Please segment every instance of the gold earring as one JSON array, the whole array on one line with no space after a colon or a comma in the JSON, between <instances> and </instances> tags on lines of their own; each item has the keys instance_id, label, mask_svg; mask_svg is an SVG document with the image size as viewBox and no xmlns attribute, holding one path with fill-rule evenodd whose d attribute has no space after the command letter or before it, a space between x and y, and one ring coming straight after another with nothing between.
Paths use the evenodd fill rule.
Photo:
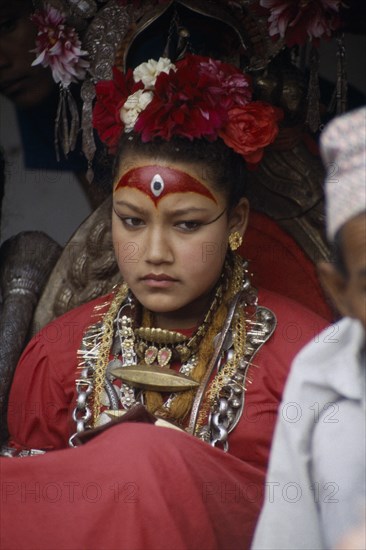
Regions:
<instances>
[{"instance_id":1,"label":"gold earring","mask_svg":"<svg viewBox=\"0 0 366 550\"><path fill-rule=\"evenodd\" d=\"M235 231L229 235L229 246L232 252L238 249L241 245L243 241L241 234L237 231Z\"/></svg>"}]
</instances>

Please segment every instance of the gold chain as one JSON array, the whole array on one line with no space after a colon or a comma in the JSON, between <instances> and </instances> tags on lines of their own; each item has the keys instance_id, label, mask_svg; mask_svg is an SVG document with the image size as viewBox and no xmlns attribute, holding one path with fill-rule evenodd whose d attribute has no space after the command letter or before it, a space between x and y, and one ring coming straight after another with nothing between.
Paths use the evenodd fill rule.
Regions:
<instances>
[{"instance_id":1,"label":"gold chain","mask_svg":"<svg viewBox=\"0 0 366 550\"><path fill-rule=\"evenodd\" d=\"M240 359L243 357L246 343L245 316L245 312L243 308L239 308L238 312L235 314L234 331L234 356L229 360L215 377L212 382L209 389L205 394L205 398L200 410L196 426L195 433L198 433L200 429L206 421L209 409L213 406L222 389L227 383L230 378L235 372Z\"/></svg>"},{"instance_id":2,"label":"gold chain","mask_svg":"<svg viewBox=\"0 0 366 550\"><path fill-rule=\"evenodd\" d=\"M243 261L238 255L234 255L234 259L233 266L227 274L229 278L229 284L219 307L210 323L209 328L200 344L198 353L197 362L189 377L200 383L204 376L211 356L214 350L214 338L221 329L227 314L227 306L235 295L242 289L243 279ZM241 310L237 317L234 332L234 357L225 367L228 372L234 372L239 361L243 354L246 340L244 312ZM195 393L193 390L188 390L173 397L170 403L170 411L171 415L176 421L181 420L188 414L191 408ZM157 415L166 418L170 417L168 411L164 410L162 400L160 406L154 410L150 411ZM206 412L203 419L207 413L210 403L207 403L205 407ZM218 391L220 391L226 380L219 386ZM225 379L225 375L223 375L223 380ZM217 393L215 392L213 400ZM225 267L227 272L228 266Z\"/></svg>"},{"instance_id":3,"label":"gold chain","mask_svg":"<svg viewBox=\"0 0 366 550\"><path fill-rule=\"evenodd\" d=\"M205 336L214 316L217 311L219 306L222 302L223 295L227 290L227 283L224 276L227 272L229 268L226 261L220 281L216 289L215 295L207 312L201 324L190 338L178 332L157 328L151 327L153 320L153 315L144 309L143 316L146 326L140 327L134 330L135 334L139 339L137 350L141 357L144 351L148 346L146 341L150 343L170 345L183 363L187 361L197 350L201 341Z\"/></svg>"},{"instance_id":4,"label":"gold chain","mask_svg":"<svg viewBox=\"0 0 366 550\"><path fill-rule=\"evenodd\" d=\"M94 378L94 390L93 413L93 423L94 427L100 413L101 405L101 393L104 387L106 370L109 360L110 349L111 349L114 332L114 321L121 303L124 301L128 293L128 287L126 283L122 283L110 305L110 307L103 320L103 333L97 360Z\"/></svg>"},{"instance_id":5,"label":"gold chain","mask_svg":"<svg viewBox=\"0 0 366 550\"><path fill-rule=\"evenodd\" d=\"M101 407L101 395L105 381L105 376L114 334L114 321L120 306L126 298L129 290L127 284L123 283L115 295L103 320L103 330L96 365L94 379L93 422L94 426L99 416ZM198 425L202 423L210 407L226 382L228 377L233 374L244 351L246 338L245 333L245 317L242 309L236 315L234 330L234 356L225 366L222 371L214 380L208 392L199 416ZM191 374L192 378L198 381L202 378L205 371L203 367L207 366L207 357L208 347L213 349L213 337L212 330L206 331L211 324L216 325L223 312L220 307L217 312L217 322L214 321L216 315L212 315L217 305L207 313L200 330L196 334L197 338L205 340L200 344L206 349L204 353L200 353L197 363ZM216 294L216 301L224 307L241 288L243 280L243 266L242 259L234 254L234 263L228 274L229 280L229 285L222 300L222 290ZM183 408L191 406L194 392L188 391L182 393L187 394L188 402ZM216 331L220 329L217 325ZM180 402L179 398L174 400ZM220 319L220 327L222 322Z\"/></svg>"}]
</instances>

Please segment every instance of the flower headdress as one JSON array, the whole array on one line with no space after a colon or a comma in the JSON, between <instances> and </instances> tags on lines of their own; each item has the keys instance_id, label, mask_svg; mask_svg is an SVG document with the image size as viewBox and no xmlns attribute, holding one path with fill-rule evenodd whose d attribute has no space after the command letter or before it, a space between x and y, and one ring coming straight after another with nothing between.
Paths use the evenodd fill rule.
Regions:
<instances>
[{"instance_id":1,"label":"flower headdress","mask_svg":"<svg viewBox=\"0 0 366 550\"><path fill-rule=\"evenodd\" d=\"M55 81L60 83L60 100L56 123L56 143L60 142L65 155L74 148L79 129L79 113L70 91L70 83L81 81L81 96L83 103L81 122L82 149L89 165L89 180L94 176L91 169L96 148L92 124L92 106L95 99L95 87L98 82L112 78L112 66L124 57L136 29L143 29L155 20L157 13L163 14L173 5L226 22L235 32L230 35L240 35L241 44L230 48L223 56L235 64L243 67L257 79L269 68L272 61L283 49L311 45L314 51L310 56L294 51L294 63L302 68L303 59L312 59L307 101L308 105L307 126L315 133L320 127L317 75L318 54L316 46L320 38L332 36L341 23L341 9L348 6L341 0L143 0L84 0L80 3L73 0L33 0L37 10L33 19L38 29L35 63L50 67ZM337 114L346 111L345 58L341 32L338 39L339 54L337 58ZM155 103L161 86L159 82L156 88L139 93L139 109L142 101L147 101L152 91ZM248 101L247 112L259 105ZM240 59L243 42L246 50L244 58ZM278 96L269 98L264 94L267 100L277 102ZM115 82L122 80L114 72ZM136 93L143 88L135 88ZM219 53L213 57L222 57ZM219 134L219 127L214 130ZM130 103L137 99L132 97Z\"/></svg>"},{"instance_id":2,"label":"flower headdress","mask_svg":"<svg viewBox=\"0 0 366 550\"><path fill-rule=\"evenodd\" d=\"M219 138L229 147L241 155L250 164L257 164L263 156L263 149L275 140L278 132L278 122L282 117L282 111L265 102L252 100L251 79L239 69L230 64L197 55L189 54L174 64L167 58L161 58L157 61L153 60L141 64L133 70L129 69L125 75L115 67L113 71L113 80L99 82L96 86L97 98L93 113L93 123L102 141L106 143L111 152L115 151L120 135L124 132L133 132L140 135L142 142L148 142L158 138L168 141L174 136L191 139L202 138L213 141Z\"/></svg>"}]
</instances>

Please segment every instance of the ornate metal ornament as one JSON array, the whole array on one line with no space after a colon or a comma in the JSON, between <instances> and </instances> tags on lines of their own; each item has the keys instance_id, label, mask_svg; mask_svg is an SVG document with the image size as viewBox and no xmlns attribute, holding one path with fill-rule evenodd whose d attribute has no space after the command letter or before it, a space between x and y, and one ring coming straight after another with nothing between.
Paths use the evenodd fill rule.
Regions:
<instances>
[{"instance_id":1,"label":"ornate metal ornament","mask_svg":"<svg viewBox=\"0 0 366 550\"><path fill-rule=\"evenodd\" d=\"M193 389L196 393L186 431L215 446L220 446L226 451L228 447L228 434L235 428L243 412L247 372L255 355L260 348L272 335L276 325L275 315L269 310L258 306L255 292L247 276L242 283L242 290L237 293L230 307L220 333L215 339L214 352L201 383L193 380L190 375L196 364L196 356L191 354L188 360L182 364L178 373L153 361L149 364L145 361L138 364L134 338L135 333L130 322L131 318L129 311L130 301L127 297L116 315L114 326L114 334L109 352L114 354L115 358L109 361L103 381L98 379L96 367L101 353L101 343L105 330L102 321L90 329L84 336L82 348L79 352L83 368L77 382L77 390L78 396L73 415L77 431L70 439L70 446L77 434L93 426L93 414L89 402L97 384L103 384L103 393L100 403L106 407L99 415L94 425L104 424L112 418L119 417L137 403L144 403L144 391L172 392L163 406L168 418L170 407L177 393ZM173 339L179 346L184 335L164 330L141 327L136 330L136 334L147 333L152 340L155 334L161 343ZM238 350L242 350L242 355L237 356Z\"/></svg>"},{"instance_id":2,"label":"ornate metal ornament","mask_svg":"<svg viewBox=\"0 0 366 550\"><path fill-rule=\"evenodd\" d=\"M187 376L183 375L164 367L156 367L153 365L148 366L142 365L138 365L131 367L121 367L110 370L110 374L115 377L123 380L134 387L157 391L167 391L171 392L182 391L196 388L199 384L195 381L188 378Z\"/></svg>"},{"instance_id":3,"label":"ornate metal ornament","mask_svg":"<svg viewBox=\"0 0 366 550\"><path fill-rule=\"evenodd\" d=\"M272 311L267 308L258 306L253 318L247 320L247 343L245 353L235 373L226 379L225 385L222 388L210 413L207 424L201 428L196 435L213 446L218 446L222 447L224 451L228 451L228 435L237 425L242 415L244 409L245 399L246 382L248 370L255 356L264 343L270 338L274 331L276 326L276 318ZM231 351L230 347L226 354L230 355Z\"/></svg>"}]
</instances>

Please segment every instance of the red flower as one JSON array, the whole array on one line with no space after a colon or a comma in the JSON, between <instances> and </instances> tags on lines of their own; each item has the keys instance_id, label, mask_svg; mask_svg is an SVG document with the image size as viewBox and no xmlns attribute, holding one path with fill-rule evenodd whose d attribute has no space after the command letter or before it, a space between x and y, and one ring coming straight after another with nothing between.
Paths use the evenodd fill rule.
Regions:
<instances>
[{"instance_id":1,"label":"red flower","mask_svg":"<svg viewBox=\"0 0 366 550\"><path fill-rule=\"evenodd\" d=\"M278 127L277 122L282 118L283 114L281 110L261 101L254 101L242 107L234 107L229 110L229 118L228 122L223 129L219 131L219 135L227 145L235 151L243 156L248 163L253 164L257 164L262 159L264 147L273 142L278 133Z\"/></svg>"},{"instance_id":2,"label":"red flower","mask_svg":"<svg viewBox=\"0 0 366 550\"><path fill-rule=\"evenodd\" d=\"M262 102L251 102L251 83L248 77L234 66L202 56L189 55L177 63L168 72L158 71L154 84L146 84L146 80L142 79L136 84L131 69L125 76L116 69L113 70L114 80L99 82L96 87L97 100L93 113L93 122L101 138L108 146L111 153L115 150L122 131L133 131L139 133L143 142L148 142L158 137L168 142L174 135L190 139L203 138L212 141L222 137L226 145L242 155L247 162L254 164L259 162L263 155L263 149L274 140L278 132L277 121L282 117L282 111Z\"/></svg>"},{"instance_id":3,"label":"red flower","mask_svg":"<svg viewBox=\"0 0 366 550\"><path fill-rule=\"evenodd\" d=\"M129 95L130 95L139 89L143 88L142 83L135 83L133 79L133 73L129 69L126 75L114 67L113 70L113 80L109 80L101 81L96 84L96 90L97 100L93 110L93 125L97 130L100 138L108 147L111 153L115 152L120 136L124 129L124 125L120 116L120 110Z\"/></svg>"},{"instance_id":4,"label":"red flower","mask_svg":"<svg viewBox=\"0 0 366 550\"><path fill-rule=\"evenodd\" d=\"M142 141L149 141L156 137L160 137L165 140L170 140L173 135L185 137L191 139L204 137L211 138L216 138L218 129L228 117L224 108L216 104L212 96L198 77L193 67L187 65L179 68L176 72L172 71L168 74L161 73L156 80L153 100L139 116L135 126L135 131L141 133Z\"/></svg>"},{"instance_id":5,"label":"red flower","mask_svg":"<svg viewBox=\"0 0 366 550\"><path fill-rule=\"evenodd\" d=\"M260 0L260 5L265 8L269 9L271 13L268 20L269 24L269 31L270 35L276 37L280 36L286 40L286 44L290 47L296 44L303 45L308 38L320 39L323 35L330 36L332 32L338 28L340 22L338 14L342 0Z\"/></svg>"},{"instance_id":6,"label":"red flower","mask_svg":"<svg viewBox=\"0 0 366 550\"><path fill-rule=\"evenodd\" d=\"M176 63L177 72L171 71L168 75L163 73L158 76L155 86L154 98L144 111L140 114L135 126L135 131L141 132L142 141L149 141L155 137L160 137L168 141L174 134L191 139L204 137L208 139L216 139L218 131L227 120L227 110L234 105L243 105L250 101L251 95L250 81L240 70L230 65L205 57L193 55L188 55L181 61Z\"/></svg>"}]
</instances>

